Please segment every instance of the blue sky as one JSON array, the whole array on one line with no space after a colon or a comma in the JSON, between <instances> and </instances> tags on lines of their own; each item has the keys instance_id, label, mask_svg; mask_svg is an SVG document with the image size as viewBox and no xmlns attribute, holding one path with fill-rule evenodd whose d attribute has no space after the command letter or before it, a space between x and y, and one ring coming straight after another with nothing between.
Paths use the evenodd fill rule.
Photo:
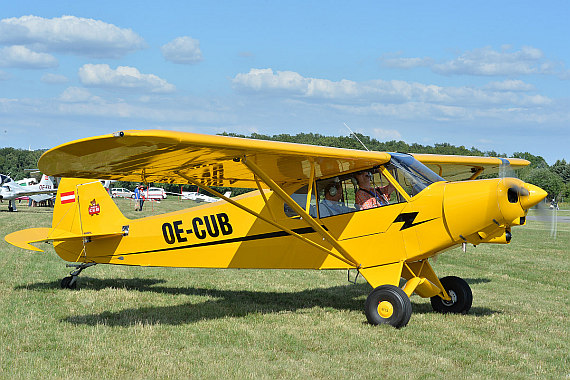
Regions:
<instances>
[{"instance_id":1,"label":"blue sky","mask_svg":"<svg viewBox=\"0 0 570 380\"><path fill-rule=\"evenodd\" d=\"M211 134L223 132L272 134L310 132L336 136L348 134L344 122L354 130L383 141L393 139L432 145L442 142L511 154L520 150L543 156L551 165L557 159L570 160L570 5L567 1L391 2L299 2L237 1L232 2L150 1L45 2L20 0L0 6L0 146L47 148L72 140L127 129L157 128Z\"/></svg>"}]
</instances>

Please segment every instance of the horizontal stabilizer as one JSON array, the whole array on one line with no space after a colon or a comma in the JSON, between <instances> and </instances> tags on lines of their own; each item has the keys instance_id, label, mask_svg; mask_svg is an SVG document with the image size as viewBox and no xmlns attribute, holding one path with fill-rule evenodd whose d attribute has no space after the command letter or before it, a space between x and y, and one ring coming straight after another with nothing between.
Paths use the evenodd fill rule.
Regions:
<instances>
[{"instance_id":1,"label":"horizontal stabilizer","mask_svg":"<svg viewBox=\"0 0 570 380\"><path fill-rule=\"evenodd\" d=\"M17 247L29 250L43 252L43 250L31 245L30 243L53 241L62 241L80 238L101 238L118 236L122 236L124 232L92 234L77 234L58 229L46 228L32 228L18 231L6 235L5 240L9 243Z\"/></svg>"},{"instance_id":2,"label":"horizontal stabilizer","mask_svg":"<svg viewBox=\"0 0 570 380\"><path fill-rule=\"evenodd\" d=\"M9 243L17 247L24 249L36 251L43 252L43 250L33 246L30 243L40 242L50 240L47 237L51 229L49 228L31 228L29 229L21 230L9 234L5 236L5 240Z\"/></svg>"}]
</instances>

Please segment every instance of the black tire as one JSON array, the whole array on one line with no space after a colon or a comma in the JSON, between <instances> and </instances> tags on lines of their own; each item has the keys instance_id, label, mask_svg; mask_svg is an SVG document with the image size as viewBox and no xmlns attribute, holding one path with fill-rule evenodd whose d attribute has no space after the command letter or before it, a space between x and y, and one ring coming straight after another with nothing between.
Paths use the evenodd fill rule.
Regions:
<instances>
[{"instance_id":1,"label":"black tire","mask_svg":"<svg viewBox=\"0 0 570 380\"><path fill-rule=\"evenodd\" d=\"M384 324L388 324L396 328L400 328L406 326L410 319L412 312L412 308L410 300L406 293L398 287L391 285L383 285L374 289L367 298L365 306L365 312L368 322L373 325Z\"/></svg>"},{"instance_id":2,"label":"black tire","mask_svg":"<svg viewBox=\"0 0 570 380\"><path fill-rule=\"evenodd\" d=\"M62 279L60 284L62 289L76 289L77 285L77 281L73 281L75 282L71 283L73 277L71 276L67 276L69 277L65 277Z\"/></svg>"},{"instance_id":3,"label":"black tire","mask_svg":"<svg viewBox=\"0 0 570 380\"><path fill-rule=\"evenodd\" d=\"M471 307L473 298L471 289L467 282L461 278L454 276L446 276L448 277L441 278L440 281L446 291L452 299L452 301L444 301L441 297L437 296L431 297L430 300L434 311L442 313L446 313L467 314Z\"/></svg>"}]
</instances>

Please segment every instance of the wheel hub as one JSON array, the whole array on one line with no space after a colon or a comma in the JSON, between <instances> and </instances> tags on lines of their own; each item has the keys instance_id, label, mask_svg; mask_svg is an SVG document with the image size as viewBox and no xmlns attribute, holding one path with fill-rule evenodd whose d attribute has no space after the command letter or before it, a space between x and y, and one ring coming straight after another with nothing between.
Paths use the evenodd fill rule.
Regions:
<instances>
[{"instance_id":1,"label":"wheel hub","mask_svg":"<svg viewBox=\"0 0 570 380\"><path fill-rule=\"evenodd\" d=\"M392 316L393 312L393 307L391 303L387 301L383 301L379 303L378 307L378 311L379 315L383 318L389 318Z\"/></svg>"},{"instance_id":2,"label":"wheel hub","mask_svg":"<svg viewBox=\"0 0 570 380\"><path fill-rule=\"evenodd\" d=\"M449 307L450 306L454 305L457 301L457 297L456 293L452 290L447 290L447 292L451 299L450 301L442 300L442 302L444 305Z\"/></svg>"}]
</instances>

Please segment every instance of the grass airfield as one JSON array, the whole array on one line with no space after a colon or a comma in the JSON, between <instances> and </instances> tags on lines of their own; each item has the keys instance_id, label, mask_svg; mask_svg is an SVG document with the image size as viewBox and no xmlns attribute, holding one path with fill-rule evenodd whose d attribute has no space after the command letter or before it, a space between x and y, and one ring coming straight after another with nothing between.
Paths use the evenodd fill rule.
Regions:
<instances>
[{"instance_id":1,"label":"grass airfield","mask_svg":"<svg viewBox=\"0 0 570 380\"><path fill-rule=\"evenodd\" d=\"M365 300L371 289L361 277L356 285L348 283L346 271L215 270L151 268L101 265L86 269L79 277L79 290L62 290L58 282L71 271L48 244L42 244L43 253L20 250L1 240L0 248L0 378L206 378L306 378L503 378L526 379L531 378L570 379L570 223L558 223L557 240L551 240L549 224L530 220L526 226L514 228L511 245L481 245L464 253L458 248L442 254L433 265L439 276L455 275L465 278L472 288L474 296L473 306L469 315L443 315L432 312L429 301L412 295L413 314L407 327L397 330L390 326L368 326L363 310ZM5 204L0 206L0 227L3 235L24 228L50 226L52 211L47 208L28 208L21 203L18 213L7 213ZM131 200L116 200L120 207L129 218L153 215L190 206L192 202L170 198L160 203L145 203L144 212L135 212ZM558 215L570 215L569 211L560 210Z\"/></svg>"}]
</instances>

